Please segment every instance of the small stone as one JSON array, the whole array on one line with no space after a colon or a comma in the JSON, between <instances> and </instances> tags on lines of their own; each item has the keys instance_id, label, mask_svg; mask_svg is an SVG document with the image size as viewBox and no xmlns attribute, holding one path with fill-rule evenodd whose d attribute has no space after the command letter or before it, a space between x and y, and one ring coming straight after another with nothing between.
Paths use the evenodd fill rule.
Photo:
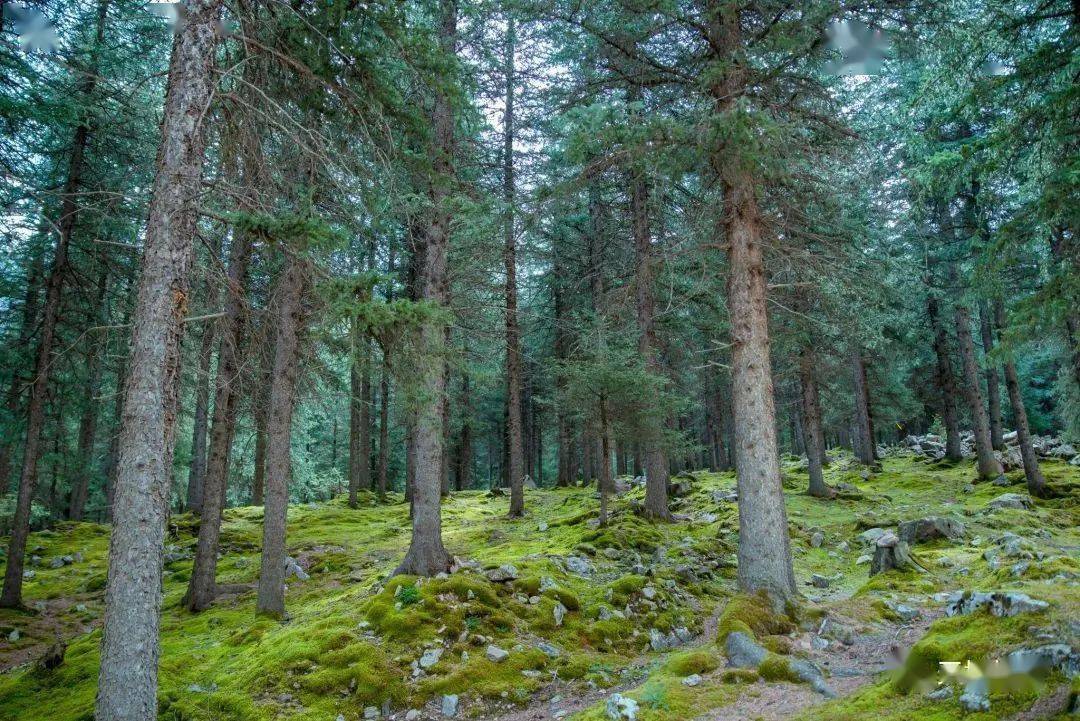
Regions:
<instances>
[{"instance_id":1,"label":"small stone","mask_svg":"<svg viewBox=\"0 0 1080 721\"><path fill-rule=\"evenodd\" d=\"M562 627L563 621L568 609L560 602L557 601L553 609L553 614L556 627Z\"/></svg>"},{"instance_id":2,"label":"small stone","mask_svg":"<svg viewBox=\"0 0 1080 721\"><path fill-rule=\"evenodd\" d=\"M863 554L856 559L856 565L862 565L870 563L872 560L872 556Z\"/></svg>"},{"instance_id":3,"label":"small stone","mask_svg":"<svg viewBox=\"0 0 1080 721\"><path fill-rule=\"evenodd\" d=\"M511 564L504 564L495 569L489 570L485 574L489 580L496 582L505 582L518 579L518 570Z\"/></svg>"},{"instance_id":4,"label":"small stone","mask_svg":"<svg viewBox=\"0 0 1080 721\"><path fill-rule=\"evenodd\" d=\"M12 643L19 641L21 635L18 629L13 629L7 636L8 641Z\"/></svg>"},{"instance_id":5,"label":"small stone","mask_svg":"<svg viewBox=\"0 0 1080 721\"><path fill-rule=\"evenodd\" d=\"M61 557L54 557L49 564L49 569L57 569L63 567L65 564Z\"/></svg>"},{"instance_id":6,"label":"small stone","mask_svg":"<svg viewBox=\"0 0 1080 721\"><path fill-rule=\"evenodd\" d=\"M650 585L643 588L641 593L644 598L651 600L657 597L657 592L656 588Z\"/></svg>"},{"instance_id":7,"label":"small stone","mask_svg":"<svg viewBox=\"0 0 1080 721\"><path fill-rule=\"evenodd\" d=\"M509 652L494 645L488 645L485 652L487 659L496 663L500 663L508 658Z\"/></svg>"},{"instance_id":8,"label":"small stone","mask_svg":"<svg viewBox=\"0 0 1080 721\"><path fill-rule=\"evenodd\" d=\"M811 580L811 584L815 587L824 589L829 587L830 583L829 578L819 574L812 574Z\"/></svg>"},{"instance_id":9,"label":"small stone","mask_svg":"<svg viewBox=\"0 0 1080 721\"><path fill-rule=\"evenodd\" d=\"M441 647L437 647L426 650L418 661L419 666L423 669L426 670L432 667L438 663L445 650Z\"/></svg>"},{"instance_id":10,"label":"small stone","mask_svg":"<svg viewBox=\"0 0 1080 721\"><path fill-rule=\"evenodd\" d=\"M417 721L420 717L420 712L415 709L410 709L405 715L405 721Z\"/></svg>"},{"instance_id":11,"label":"small stone","mask_svg":"<svg viewBox=\"0 0 1080 721\"><path fill-rule=\"evenodd\" d=\"M547 530L548 530L548 523L544 521L541 521L538 525L538 531L543 532Z\"/></svg>"},{"instance_id":12,"label":"small stone","mask_svg":"<svg viewBox=\"0 0 1080 721\"><path fill-rule=\"evenodd\" d=\"M454 717L457 715L459 703L459 696L454 694L443 695L441 702L441 711L444 717Z\"/></svg>"},{"instance_id":13,"label":"small stone","mask_svg":"<svg viewBox=\"0 0 1080 721\"><path fill-rule=\"evenodd\" d=\"M698 674L692 674L682 680L682 684L689 687L694 687L699 685L702 681L702 677Z\"/></svg>"},{"instance_id":14,"label":"small stone","mask_svg":"<svg viewBox=\"0 0 1080 721\"><path fill-rule=\"evenodd\" d=\"M970 681L959 699L960 704L967 710L971 712L982 711L988 711L990 707L988 692L988 685L985 677Z\"/></svg>"},{"instance_id":15,"label":"small stone","mask_svg":"<svg viewBox=\"0 0 1080 721\"><path fill-rule=\"evenodd\" d=\"M952 686L944 684L937 689L926 694L926 698L932 700L946 700L950 698L955 694Z\"/></svg>"},{"instance_id":16,"label":"small stone","mask_svg":"<svg viewBox=\"0 0 1080 721\"><path fill-rule=\"evenodd\" d=\"M376 719L380 718L380 710L376 707L372 706L364 707L363 714L363 718L367 720Z\"/></svg>"},{"instance_id":17,"label":"small stone","mask_svg":"<svg viewBox=\"0 0 1080 721\"><path fill-rule=\"evenodd\" d=\"M35 578L36 574L34 570L30 569L25 569L23 572L23 579L26 580Z\"/></svg>"},{"instance_id":18,"label":"small stone","mask_svg":"<svg viewBox=\"0 0 1080 721\"><path fill-rule=\"evenodd\" d=\"M817 531L812 534L810 541L810 546L813 548L819 548L823 545L824 541L824 535L821 531Z\"/></svg>"},{"instance_id":19,"label":"small stone","mask_svg":"<svg viewBox=\"0 0 1080 721\"><path fill-rule=\"evenodd\" d=\"M638 703L633 699L616 693L607 699L605 706L606 715L612 721L636 721L636 716L638 708Z\"/></svg>"},{"instance_id":20,"label":"small stone","mask_svg":"<svg viewBox=\"0 0 1080 721\"><path fill-rule=\"evenodd\" d=\"M563 561L563 565L566 571L582 576L591 576L593 572L592 565L584 558L577 556L568 556Z\"/></svg>"},{"instance_id":21,"label":"small stone","mask_svg":"<svg viewBox=\"0 0 1080 721\"><path fill-rule=\"evenodd\" d=\"M551 658L557 658L562 655L560 649L545 641L537 642L536 648Z\"/></svg>"},{"instance_id":22,"label":"small stone","mask_svg":"<svg viewBox=\"0 0 1080 721\"><path fill-rule=\"evenodd\" d=\"M998 496L987 503L987 508L996 510L1010 508L1008 509L1028 510L1034 505L1032 499L1028 496L1015 493L1006 493Z\"/></svg>"}]
</instances>

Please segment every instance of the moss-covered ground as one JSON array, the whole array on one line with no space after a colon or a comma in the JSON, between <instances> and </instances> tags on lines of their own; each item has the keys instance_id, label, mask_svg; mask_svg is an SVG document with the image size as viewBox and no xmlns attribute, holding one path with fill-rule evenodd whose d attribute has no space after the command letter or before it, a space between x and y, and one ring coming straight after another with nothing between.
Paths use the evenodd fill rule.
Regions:
<instances>
[{"instance_id":1,"label":"moss-covered ground","mask_svg":"<svg viewBox=\"0 0 1080 721\"><path fill-rule=\"evenodd\" d=\"M933 594L960 589L1019 590L1051 603L1049 611L1002 620L982 615L936 620L897 673L877 675L839 699L799 710L806 719L952 719L964 716L956 701L929 701L914 680L948 657L987 659L1043 635L1063 634L1080 615L1080 469L1048 462L1045 471L1066 497L1036 502L1034 510L986 511L987 501L1006 491L1023 493L1023 484L1005 488L982 484L964 492L974 473L968 463L951 468L897 456L867 478L843 458L828 469L827 481L858 487L829 502L803 495L807 477L794 461L785 463L785 487L797 576L805 598L785 614L764 614L758 600L735 595L736 506L712 494L734 488L734 474L698 473L690 495L676 501L677 523L652 525L633 513L642 489L617 497L610 526L596 528L597 499L591 488L528 491L526 519L507 520L507 499L478 491L457 493L443 505L446 547L467 566L445 579L388 578L408 542L407 507L399 495L383 506L366 496L355 511L341 501L290 507L287 545L311 578L289 581L286 624L255 617L253 592L244 590L257 579L261 508L235 508L226 512L218 581L237 585L208 611L192 615L179 607L190 569L197 520L187 514L171 519L164 591L159 718L173 721L358 720L366 707L388 705L396 715L437 701L442 694L461 694L463 717L497 718L520 707L618 689L640 702L639 721L695 718L788 679L786 658L816 654L803 643L828 618L846 634L871 634L900 626L895 603L917 607L926 619L940 613ZM0 613L0 719L71 721L92 718L109 529L93 524L66 524L31 536L28 553L41 557L24 588L30 611ZM926 571L894 572L869 579L860 532L928 515L952 515L968 527L964 539L919 545L913 550ZM760 672L726 668L721 637L732 630L749 630L770 653ZM1044 686L993 692L992 712L967 718L1000 718L1006 710L1024 707L1060 678ZM69 641L64 664L50 672L33 662L58 635ZM685 628L695 637L672 650L652 651L649 640ZM1020 555L993 554L1006 530L1022 537ZM488 580L485 570L512 564L517 578L504 582ZM604 719L602 702L576 710L571 719ZM590 573L573 573L564 562L570 556L586 560ZM489 643L510 652L497 664L484 654ZM416 666L426 649L443 651L425 670ZM813 573L830 579L825 590L808 584ZM52 558L72 556L72 564L50 569Z\"/></svg>"}]
</instances>

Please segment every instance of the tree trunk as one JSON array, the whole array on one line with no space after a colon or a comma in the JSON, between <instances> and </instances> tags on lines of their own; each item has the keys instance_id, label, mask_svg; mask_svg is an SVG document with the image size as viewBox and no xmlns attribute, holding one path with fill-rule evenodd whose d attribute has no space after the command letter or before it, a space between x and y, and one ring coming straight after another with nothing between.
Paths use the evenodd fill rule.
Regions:
<instances>
[{"instance_id":1,"label":"tree trunk","mask_svg":"<svg viewBox=\"0 0 1080 721\"><path fill-rule=\"evenodd\" d=\"M225 504L232 441L235 431L238 393L236 388L241 368L240 347L244 333L248 272L253 246L252 233L242 230L234 233L229 262L224 313L219 328L220 342L208 463L203 479L199 533L190 581L184 604L190 611L200 611L209 607L216 594L216 570L222 514ZM260 460L256 452L256 475L260 472Z\"/></svg>"},{"instance_id":2,"label":"tree trunk","mask_svg":"<svg viewBox=\"0 0 1080 721\"><path fill-rule=\"evenodd\" d=\"M353 357L350 364L349 422L349 470L348 504L350 508L357 508L357 496L360 483L360 470L359 466L360 450L360 413L361 379L355 356L357 351L355 347L351 350ZM356 332L354 327L354 346Z\"/></svg>"},{"instance_id":3,"label":"tree trunk","mask_svg":"<svg viewBox=\"0 0 1080 721\"><path fill-rule=\"evenodd\" d=\"M250 505L259 506L264 504L267 433L267 422L268 410L260 403L260 407L256 408L254 416L255 420L255 433L254 464Z\"/></svg>"},{"instance_id":4,"label":"tree trunk","mask_svg":"<svg viewBox=\"0 0 1080 721\"><path fill-rule=\"evenodd\" d=\"M946 458L954 462L959 462L962 458L956 403L957 392L946 330L941 319L937 300L932 294L927 301L927 308L934 335L934 350L937 362L936 380L941 395L942 417L946 432Z\"/></svg>"},{"instance_id":5,"label":"tree trunk","mask_svg":"<svg viewBox=\"0 0 1080 721\"><path fill-rule=\"evenodd\" d=\"M467 369L462 371L461 394L461 405L462 421L457 462L457 485L459 491L472 487L471 473L473 452L472 447L471 412L471 398L470 377ZM463 351L463 357L467 362L468 352L467 346Z\"/></svg>"},{"instance_id":6,"label":"tree trunk","mask_svg":"<svg viewBox=\"0 0 1080 721\"><path fill-rule=\"evenodd\" d=\"M291 435L299 357L300 334L304 325L303 312L303 298L308 271L305 260L290 253L277 293L277 324L268 413L265 504L262 551L256 608L258 613L280 619L286 616L284 593L287 507L288 503L288 486L291 474Z\"/></svg>"},{"instance_id":7,"label":"tree trunk","mask_svg":"<svg viewBox=\"0 0 1080 721\"><path fill-rule=\"evenodd\" d=\"M612 477L610 456L611 452L610 447L611 441L607 399L602 394L599 401L600 428L599 451L598 475L597 482L600 495L600 502L599 523L601 527L605 526L609 519L609 499L614 489L614 482Z\"/></svg>"},{"instance_id":8,"label":"tree trunk","mask_svg":"<svg viewBox=\"0 0 1080 721\"><path fill-rule=\"evenodd\" d=\"M187 280L191 261L205 141L204 122L213 86L213 65L221 0L201 0L188 3L186 22L174 40L162 125L162 137L146 227L141 276L135 311L121 435L119 440L112 536L110 542L101 656L95 718L111 721L152 721L157 718L157 680L164 530L169 497L168 486L174 443L179 376L179 353L188 293Z\"/></svg>"},{"instance_id":9,"label":"tree trunk","mask_svg":"<svg viewBox=\"0 0 1080 721\"><path fill-rule=\"evenodd\" d=\"M802 425L808 462L809 481L808 494L817 497L827 498L833 495L824 481L823 470L824 444L822 430L820 401L815 371L817 364L814 351L812 346L805 346L800 355L799 369L800 373Z\"/></svg>"},{"instance_id":10,"label":"tree trunk","mask_svg":"<svg viewBox=\"0 0 1080 721\"><path fill-rule=\"evenodd\" d=\"M979 305L980 327L984 352L985 376L988 400L988 408L991 443L994 450L1004 450L1002 415L997 365L990 356L993 350L993 336L992 323L989 304L984 301Z\"/></svg>"},{"instance_id":11,"label":"tree trunk","mask_svg":"<svg viewBox=\"0 0 1080 721\"><path fill-rule=\"evenodd\" d=\"M76 521L83 520L92 472L94 450L99 412L98 401L104 366L104 356L107 349L107 338L103 330L101 337L94 340L87 362L87 379L85 403L79 425L77 460L77 472L72 487L69 509L69 519ZM105 306L108 283L108 266L103 263L97 282L98 291L94 308L97 314L93 318L98 321L104 317L100 314Z\"/></svg>"},{"instance_id":12,"label":"tree trunk","mask_svg":"<svg viewBox=\"0 0 1080 721\"><path fill-rule=\"evenodd\" d=\"M42 436L45 419L45 405L53 364L53 348L57 324L61 310L62 292L68 270L68 249L80 209L77 200L84 168L84 156L91 130L91 118L84 117L75 131L70 154L58 225L58 235L50 272L46 282L45 299L39 331L39 339L28 404L23 456L3 586L0 596L0 607L15 608L22 606L22 587L25 546L28 535L32 502L37 483L37 465L40 459ZM103 41L108 0L99 0L95 43L91 63L80 80L78 93L83 102L89 103L97 81L96 54Z\"/></svg>"},{"instance_id":13,"label":"tree trunk","mask_svg":"<svg viewBox=\"0 0 1080 721\"><path fill-rule=\"evenodd\" d=\"M875 441L873 436L868 391L866 385L866 373L861 351L857 348L851 355L854 406L853 421L854 430L853 443L856 458L860 463L871 466L875 464Z\"/></svg>"},{"instance_id":14,"label":"tree trunk","mask_svg":"<svg viewBox=\"0 0 1080 721\"><path fill-rule=\"evenodd\" d=\"M1045 479L1042 475L1037 456L1031 443L1030 430L1019 379L1011 352L1003 358L1003 365L1006 388L1014 418L1015 428L1029 494L1038 497L1048 497L1048 492ZM993 306L994 321L999 335L1006 326L1006 319L1004 305L1000 299L995 299Z\"/></svg>"},{"instance_id":15,"label":"tree trunk","mask_svg":"<svg viewBox=\"0 0 1080 721\"><path fill-rule=\"evenodd\" d=\"M422 363L418 380L421 402L415 417L413 510L411 545L395 574L431 576L449 570L450 558L443 545L441 535L441 471L444 452L442 414L445 377L441 363ZM434 144L431 150L436 179L431 188L432 214L425 237L420 289L422 299L444 307L448 296L447 279L447 250L449 235L448 185L453 176L454 119L450 99L444 90L437 89L432 119ZM448 57L456 55L457 0L440 0L439 45ZM440 357L445 339L443 329L432 321L421 324L418 334L419 346L436 358Z\"/></svg>"},{"instance_id":16,"label":"tree trunk","mask_svg":"<svg viewBox=\"0 0 1080 721\"><path fill-rule=\"evenodd\" d=\"M977 470L979 478L984 480L996 478L1002 474L1002 468L994 455L990 437L988 413L983 401L979 380L979 375L971 329L970 313L966 305L959 303L955 306L955 319L957 336L963 367L965 396L971 412L977 459Z\"/></svg>"},{"instance_id":17,"label":"tree trunk","mask_svg":"<svg viewBox=\"0 0 1080 721\"><path fill-rule=\"evenodd\" d=\"M377 464L377 493L379 502L385 501L385 495L387 491L388 481L389 425L389 356L384 352L380 381L379 440L379 450Z\"/></svg>"},{"instance_id":18,"label":"tree trunk","mask_svg":"<svg viewBox=\"0 0 1080 721\"><path fill-rule=\"evenodd\" d=\"M504 50L505 96L503 121L504 131L503 164L503 199L506 206L504 225L504 243L503 258L506 277L505 286L506 395L507 413L508 472L510 485L510 498L509 517L524 516L524 477L522 401L521 397L522 379L520 336L518 321L516 273L516 241L514 225L514 200L515 190L514 167L514 73L515 27L513 14L509 13L507 21Z\"/></svg>"},{"instance_id":19,"label":"tree trunk","mask_svg":"<svg viewBox=\"0 0 1080 721\"><path fill-rule=\"evenodd\" d=\"M1080 304L1076 298L1065 297L1066 309L1064 313L1064 336L1071 360L1072 377L1077 389L1080 390L1080 312L1078 308ZM1061 270L1067 276L1076 274L1080 268L1080 253L1074 245L1076 241L1074 233L1071 243L1066 235L1064 227L1057 225L1051 231L1050 244L1052 257L1057 264L1063 266ZM1072 27L1077 28L1075 20Z\"/></svg>"},{"instance_id":20,"label":"tree trunk","mask_svg":"<svg viewBox=\"0 0 1080 721\"><path fill-rule=\"evenodd\" d=\"M206 465L207 425L209 397L209 375L212 356L215 324L211 321L204 326L199 350L196 380L196 395L193 424L192 455L186 497L186 508L197 513L201 513L203 487Z\"/></svg>"}]
</instances>

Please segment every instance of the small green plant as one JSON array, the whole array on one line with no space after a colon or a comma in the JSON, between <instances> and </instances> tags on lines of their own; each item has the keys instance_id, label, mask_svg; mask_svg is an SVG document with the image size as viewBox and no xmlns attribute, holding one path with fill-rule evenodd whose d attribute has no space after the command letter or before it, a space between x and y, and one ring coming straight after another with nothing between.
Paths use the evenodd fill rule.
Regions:
<instances>
[{"instance_id":1,"label":"small green plant","mask_svg":"<svg viewBox=\"0 0 1080 721\"><path fill-rule=\"evenodd\" d=\"M658 683L648 683L642 691L641 698L642 703L651 708L665 711L668 707L667 702L667 691L666 687Z\"/></svg>"},{"instance_id":2,"label":"small green plant","mask_svg":"<svg viewBox=\"0 0 1080 721\"><path fill-rule=\"evenodd\" d=\"M421 599L421 595L419 590L415 584L409 585L401 586L398 596L399 601L403 607L412 605L418 603Z\"/></svg>"}]
</instances>

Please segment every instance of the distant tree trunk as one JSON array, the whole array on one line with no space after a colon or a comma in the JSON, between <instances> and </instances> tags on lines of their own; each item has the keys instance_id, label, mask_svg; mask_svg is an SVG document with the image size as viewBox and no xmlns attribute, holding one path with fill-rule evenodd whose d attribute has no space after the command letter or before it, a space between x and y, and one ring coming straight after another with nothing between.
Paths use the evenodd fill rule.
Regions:
<instances>
[{"instance_id":1,"label":"distant tree trunk","mask_svg":"<svg viewBox=\"0 0 1080 721\"><path fill-rule=\"evenodd\" d=\"M308 272L307 261L289 253L283 275L276 291L276 337L274 347L273 371L271 375L267 431L266 478L263 541L256 607L258 613L280 619L286 616L284 593L288 486L291 474L291 436L299 356L300 335L304 326L303 299Z\"/></svg>"},{"instance_id":2,"label":"distant tree trunk","mask_svg":"<svg viewBox=\"0 0 1080 721\"><path fill-rule=\"evenodd\" d=\"M600 429L599 450L601 457L598 464L598 477L597 482L600 495L600 504L599 523L601 527L607 525L609 518L609 498L614 489L614 483L611 471L610 427L608 415L608 403L606 397L602 395L599 401Z\"/></svg>"},{"instance_id":3,"label":"distant tree trunk","mask_svg":"<svg viewBox=\"0 0 1080 721\"><path fill-rule=\"evenodd\" d=\"M350 372L350 432L349 455L349 493L348 504L350 508L357 508L357 494L360 489L371 490L371 417L372 395L371 370L371 346L369 338L359 338L359 331L354 331L354 339L353 357ZM369 258L373 258L373 252L369 252ZM368 300L367 294L360 300ZM369 271L373 267L369 264Z\"/></svg>"},{"instance_id":4,"label":"distant tree trunk","mask_svg":"<svg viewBox=\"0 0 1080 721\"><path fill-rule=\"evenodd\" d=\"M979 305L980 327L985 357L985 375L987 391L991 443L994 450L1004 450L1002 415L997 365L990 356L993 350L993 335L990 305L984 301Z\"/></svg>"},{"instance_id":5,"label":"distant tree trunk","mask_svg":"<svg viewBox=\"0 0 1080 721\"><path fill-rule=\"evenodd\" d=\"M260 407L257 407L254 414L255 428L254 467L253 473L252 490L250 504L254 506L264 505L267 432L267 424L268 410L260 402Z\"/></svg>"},{"instance_id":6,"label":"distant tree trunk","mask_svg":"<svg viewBox=\"0 0 1080 721\"><path fill-rule=\"evenodd\" d=\"M353 357L350 364L349 423L349 465L348 504L350 508L357 508L357 496L360 485L360 471L359 467L360 451L360 413L361 381L357 359ZM351 352L355 356L357 351L354 347Z\"/></svg>"},{"instance_id":7,"label":"distant tree trunk","mask_svg":"<svg viewBox=\"0 0 1080 721\"><path fill-rule=\"evenodd\" d=\"M714 168L720 180L724 204L722 237L728 249L727 305L731 320L734 451L737 471L739 516L738 579L743 591L765 590L777 601L794 597L796 593L778 453L767 310L767 286L761 240L761 218L755 191L758 181L736 151L722 147L714 159ZM726 116L736 112L735 103L746 80L746 69L739 60L742 45L739 8L716 0L707 1L709 44L729 68L715 80L711 89L719 115Z\"/></svg>"},{"instance_id":8,"label":"distant tree trunk","mask_svg":"<svg viewBox=\"0 0 1080 721\"><path fill-rule=\"evenodd\" d=\"M509 13L505 35L504 60L505 83L503 169L503 199L506 206L506 216L504 220L504 246L503 257L506 276L505 286L506 386L508 461L508 470L510 485L510 518L524 515L522 400L521 396L522 378L520 336L518 321L516 273L516 239L514 225L514 200L515 190L514 167L514 73L515 27L513 13Z\"/></svg>"},{"instance_id":9,"label":"distant tree trunk","mask_svg":"<svg viewBox=\"0 0 1080 721\"><path fill-rule=\"evenodd\" d=\"M799 367L801 390L801 406L806 453L808 460L809 484L808 493L813 496L827 498L833 494L823 480L823 469L824 445L821 423L821 410L815 369L817 365L815 354L812 346L806 346L801 350Z\"/></svg>"},{"instance_id":10,"label":"distant tree trunk","mask_svg":"<svg viewBox=\"0 0 1080 721\"><path fill-rule=\"evenodd\" d=\"M444 358L442 366L443 377L442 381L443 387L442 401L440 405L440 415L442 438L442 451L439 465L440 497L449 497L450 491L451 410L450 401L450 373L449 360ZM451 345L451 330L448 324L444 329L443 348L449 349ZM448 291L446 302L447 307L451 304Z\"/></svg>"},{"instance_id":11,"label":"distant tree trunk","mask_svg":"<svg viewBox=\"0 0 1080 721\"><path fill-rule=\"evenodd\" d=\"M1045 479L1042 475L1037 456L1031 442L1029 425L1020 384L1014 361L1011 353L1004 356L1003 365L1006 387L1014 419L1016 433L1029 493L1037 497L1045 497L1049 496ZM995 299L993 306L994 321L999 335L1006 326L1006 319L1004 305L1000 299Z\"/></svg>"},{"instance_id":12,"label":"distant tree trunk","mask_svg":"<svg viewBox=\"0 0 1080 721\"><path fill-rule=\"evenodd\" d=\"M388 484L389 424L389 355L384 351L383 361L380 380L379 443L379 450L377 462L377 493L379 502L384 502Z\"/></svg>"},{"instance_id":13,"label":"distant tree trunk","mask_svg":"<svg viewBox=\"0 0 1080 721\"><path fill-rule=\"evenodd\" d=\"M187 19L174 39L162 124L162 136L146 225L141 277L135 310L117 465L112 535L110 540L100 667L95 718L110 721L151 721L157 718L157 678L164 536L175 433L182 324L188 301L188 273L191 261L205 141L204 123L214 82L213 65L221 0L199 0L187 3Z\"/></svg>"},{"instance_id":14,"label":"distant tree trunk","mask_svg":"<svg viewBox=\"0 0 1080 721\"><path fill-rule=\"evenodd\" d=\"M196 394L193 423L192 456L189 473L185 507L196 513L201 513L203 486L206 464L206 455L207 423L209 399L209 376L212 357L215 324L211 321L203 327L198 357L199 361L196 373Z\"/></svg>"},{"instance_id":15,"label":"distant tree trunk","mask_svg":"<svg viewBox=\"0 0 1080 721\"><path fill-rule=\"evenodd\" d=\"M188 611L201 611L209 607L216 594L216 567L219 548L220 525L225 504L232 441L235 433L238 393L237 386L242 364L240 348L244 334L248 273L253 247L252 232L237 230L233 235L227 274L227 288L223 316L220 320L218 362L208 461L203 479L198 538L188 590L183 602ZM261 458L256 448L256 476L260 475L265 458Z\"/></svg>"},{"instance_id":16,"label":"distant tree trunk","mask_svg":"<svg viewBox=\"0 0 1080 721\"><path fill-rule=\"evenodd\" d=\"M1080 309L1080 302L1075 298L1065 297L1066 309L1064 315L1065 326L1064 331L1065 341L1070 353L1073 380L1080 391ZM1051 229L1050 245L1052 257L1056 263L1063 266L1063 273L1074 275L1080 271L1080 253L1075 246L1076 241L1074 233L1071 243L1063 227L1058 225ZM1075 6L1073 27L1075 31L1078 24L1077 19L1080 15Z\"/></svg>"},{"instance_id":17,"label":"distant tree trunk","mask_svg":"<svg viewBox=\"0 0 1080 721\"><path fill-rule=\"evenodd\" d=\"M955 401L957 392L946 330L941 319L937 300L932 294L927 301L927 308L934 334L934 349L937 362L936 380L941 397L942 419L946 432L946 458L954 462L962 460L958 418Z\"/></svg>"},{"instance_id":18,"label":"distant tree trunk","mask_svg":"<svg viewBox=\"0 0 1080 721\"><path fill-rule=\"evenodd\" d=\"M93 340L87 361L87 384L85 388L86 396L79 425L77 459L77 470L72 486L69 510L69 519L77 521L83 520L92 471L99 410L99 395L104 366L103 357L107 349L107 338L103 330L101 337ZM94 321L99 321L104 317L100 314L105 305L108 282L108 266L103 263L97 281L97 294L94 307L95 312Z\"/></svg>"},{"instance_id":19,"label":"distant tree trunk","mask_svg":"<svg viewBox=\"0 0 1080 721\"><path fill-rule=\"evenodd\" d=\"M583 484L588 485L597 477L595 472L596 466L593 456L596 446L591 433L584 429L582 430L582 466L583 470L582 477Z\"/></svg>"},{"instance_id":20,"label":"distant tree trunk","mask_svg":"<svg viewBox=\"0 0 1080 721\"><path fill-rule=\"evenodd\" d=\"M449 570L450 559L441 539L441 474L444 450L442 413L445 379L442 364L426 363L420 368L418 381L422 399L415 421L412 537L408 551L395 573L431 576ZM432 214L425 237L420 289L422 298L443 307L448 296L446 263L450 228L449 210L446 206L448 191L446 186L453 174L454 121L450 98L443 90L436 89L432 122L434 144L431 150L436 179L431 188ZM439 43L441 50L448 56L456 55L457 15L457 0L440 0ZM443 329L427 321L418 329L419 346L438 358L444 343Z\"/></svg>"},{"instance_id":21,"label":"distant tree trunk","mask_svg":"<svg viewBox=\"0 0 1080 721\"><path fill-rule=\"evenodd\" d=\"M68 250L80 208L77 201L84 169L84 156L91 130L91 119L84 116L75 131L69 158L58 226L58 235L51 267L46 283L44 304L28 405L23 456L3 586L0 596L0 607L15 608L22 606L22 587L25 546L28 535L32 503L37 483L37 465L40 460L42 436L45 419L45 403L53 367L53 347L57 324L61 310L62 291L68 271ZM96 55L103 41L108 0L99 0L96 37L91 63L80 79L78 93L83 102L89 104L97 81Z\"/></svg>"},{"instance_id":22,"label":"distant tree trunk","mask_svg":"<svg viewBox=\"0 0 1080 721\"><path fill-rule=\"evenodd\" d=\"M955 307L956 332L963 366L965 396L971 412L976 450L978 475L980 479L994 479L1002 474L1002 468L994 455L990 437L989 422L987 410L983 402L971 328L971 317L967 306L959 302Z\"/></svg>"},{"instance_id":23,"label":"distant tree trunk","mask_svg":"<svg viewBox=\"0 0 1080 721\"><path fill-rule=\"evenodd\" d=\"M457 490L464 490L472 486L471 472L472 468L472 455L471 398L470 377L467 369L462 371L461 384L461 403L462 423L460 432L456 480L457 478ZM468 350L467 345L463 350L463 358L468 359Z\"/></svg>"},{"instance_id":24,"label":"distant tree trunk","mask_svg":"<svg viewBox=\"0 0 1080 721\"><path fill-rule=\"evenodd\" d=\"M872 466L875 462L875 442L873 434L865 368L861 350L855 349L851 355L853 386L854 410L853 418L854 434L853 439L855 456L860 463Z\"/></svg>"}]
</instances>

